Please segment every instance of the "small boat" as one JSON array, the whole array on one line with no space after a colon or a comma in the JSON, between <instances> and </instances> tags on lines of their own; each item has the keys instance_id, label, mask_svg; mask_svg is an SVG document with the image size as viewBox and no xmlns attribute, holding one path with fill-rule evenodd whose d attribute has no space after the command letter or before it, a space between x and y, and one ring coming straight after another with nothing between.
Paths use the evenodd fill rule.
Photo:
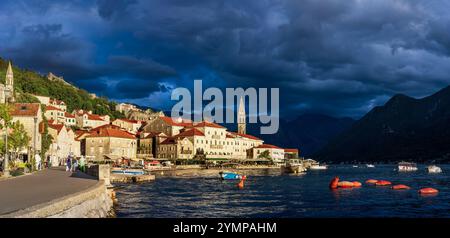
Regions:
<instances>
[{"instance_id":1,"label":"small boat","mask_svg":"<svg viewBox=\"0 0 450 238\"><path fill-rule=\"evenodd\" d=\"M313 170L326 170L327 168L327 166L325 165L321 165L318 163L313 163L312 165L311 163L310 169Z\"/></svg>"},{"instance_id":2,"label":"small boat","mask_svg":"<svg viewBox=\"0 0 450 238\"><path fill-rule=\"evenodd\" d=\"M232 172L220 172L219 174L223 180L239 180L243 178L243 176L239 174Z\"/></svg>"},{"instance_id":3,"label":"small boat","mask_svg":"<svg viewBox=\"0 0 450 238\"><path fill-rule=\"evenodd\" d=\"M358 168L358 165L354 165L351 167L355 168Z\"/></svg>"},{"instance_id":4,"label":"small boat","mask_svg":"<svg viewBox=\"0 0 450 238\"><path fill-rule=\"evenodd\" d=\"M127 169L117 168L113 168L111 172L111 173L115 174L132 175L143 175L146 173L141 169Z\"/></svg>"},{"instance_id":5,"label":"small boat","mask_svg":"<svg viewBox=\"0 0 450 238\"><path fill-rule=\"evenodd\" d=\"M400 162L398 165L398 169L401 173L402 172L417 171L418 169L416 164L414 163L404 162Z\"/></svg>"},{"instance_id":6,"label":"small boat","mask_svg":"<svg viewBox=\"0 0 450 238\"><path fill-rule=\"evenodd\" d=\"M433 165L429 166L428 165L427 169L429 173L441 173L442 171L442 169L440 167Z\"/></svg>"},{"instance_id":7,"label":"small boat","mask_svg":"<svg viewBox=\"0 0 450 238\"><path fill-rule=\"evenodd\" d=\"M369 168L375 168L375 165L371 164L366 164L366 167Z\"/></svg>"},{"instance_id":8,"label":"small boat","mask_svg":"<svg viewBox=\"0 0 450 238\"><path fill-rule=\"evenodd\" d=\"M303 163L299 160L301 159L289 159L285 164L281 166L282 171L285 173L296 173L294 174L302 173L306 171L306 169L303 165Z\"/></svg>"}]
</instances>

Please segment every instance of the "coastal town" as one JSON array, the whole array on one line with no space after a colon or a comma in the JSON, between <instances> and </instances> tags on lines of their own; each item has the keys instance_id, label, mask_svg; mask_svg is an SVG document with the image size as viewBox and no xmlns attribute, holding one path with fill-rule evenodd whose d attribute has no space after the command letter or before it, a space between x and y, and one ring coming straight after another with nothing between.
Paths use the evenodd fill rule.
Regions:
<instances>
[{"instance_id":1,"label":"coastal town","mask_svg":"<svg viewBox=\"0 0 450 238\"><path fill-rule=\"evenodd\" d=\"M240 98L238 113L238 130L234 132L221 125L206 120L198 122L166 116L163 112L144 111L132 104L122 103L116 105L114 109L126 116L112 120L109 115L98 115L82 109L76 109L69 112L66 104L62 98L53 98L41 95L33 95L41 103L15 103L14 80L14 74L10 62L7 69L5 85L0 85L0 98L3 105L7 105L12 122L21 124L26 135L27 142L10 149L14 149L14 157L9 155L9 168L4 173L28 164L31 170L46 167L66 166L66 162L68 157L94 163L109 163L116 167L136 165L146 168L152 168L165 165L189 165L196 164L221 165L226 163L248 165L256 165L260 164L280 166L285 160L299 157L299 149L283 148L274 145L264 144L263 140L246 133L246 114L243 98ZM51 137L51 143L45 154L41 153L43 134L45 129ZM2 130L2 138L6 139L5 130ZM49 74L49 78L58 78L54 74Z\"/></svg>"}]
</instances>

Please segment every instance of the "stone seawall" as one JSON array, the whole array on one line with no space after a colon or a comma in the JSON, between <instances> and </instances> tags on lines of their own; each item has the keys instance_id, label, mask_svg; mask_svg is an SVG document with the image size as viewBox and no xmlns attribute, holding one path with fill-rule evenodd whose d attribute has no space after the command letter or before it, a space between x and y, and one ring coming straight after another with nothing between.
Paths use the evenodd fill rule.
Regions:
<instances>
[{"instance_id":1,"label":"stone seawall","mask_svg":"<svg viewBox=\"0 0 450 238\"><path fill-rule=\"evenodd\" d=\"M110 217L114 215L113 210L113 202L114 192L106 188L104 180L100 180L97 184L83 191L73 194L42 204L31 207L8 215L7 217L22 218L98 218Z\"/></svg>"}]
</instances>

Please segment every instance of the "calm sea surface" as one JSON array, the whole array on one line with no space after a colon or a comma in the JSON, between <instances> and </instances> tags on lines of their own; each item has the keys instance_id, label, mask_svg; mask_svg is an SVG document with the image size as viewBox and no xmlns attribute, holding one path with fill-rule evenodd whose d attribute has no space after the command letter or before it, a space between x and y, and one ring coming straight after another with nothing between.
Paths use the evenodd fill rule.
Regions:
<instances>
[{"instance_id":1,"label":"calm sea surface","mask_svg":"<svg viewBox=\"0 0 450 238\"><path fill-rule=\"evenodd\" d=\"M450 217L450 165L440 165L444 172L440 174L428 174L425 165L419 165L419 171L399 173L393 170L397 167L393 165L378 165L374 168L353 168L350 164L340 166L331 166L325 171L311 171L303 175L281 175L277 170L255 173L251 172L243 190L237 189L236 182L221 181L218 176L177 178L169 177L158 177L154 182L142 184L127 184L117 185L117 196L120 205L117 210L117 217L160 217L169 218L190 217L213 218L234 217L257 218L343 217ZM388 187L377 187L364 184L362 188L330 190L327 185L334 176L339 176L341 180L358 181L363 182L368 179L382 179L389 180L396 184L405 184L413 188L405 191L392 190ZM422 196L418 194L418 188L433 187L441 191L435 196Z\"/></svg>"}]
</instances>

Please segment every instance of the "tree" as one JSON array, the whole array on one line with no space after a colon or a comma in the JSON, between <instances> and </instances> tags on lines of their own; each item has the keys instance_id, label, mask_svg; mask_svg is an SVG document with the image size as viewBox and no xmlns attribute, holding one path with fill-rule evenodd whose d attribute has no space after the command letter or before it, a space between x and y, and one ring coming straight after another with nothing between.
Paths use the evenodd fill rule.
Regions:
<instances>
[{"instance_id":1,"label":"tree","mask_svg":"<svg viewBox=\"0 0 450 238\"><path fill-rule=\"evenodd\" d=\"M48 132L48 122L45 116L43 115L41 116L43 117L44 129L41 138L41 149L40 156L45 159L45 155L46 153L49 149L51 144L52 144L53 138ZM41 112L44 114L44 111Z\"/></svg>"},{"instance_id":2,"label":"tree","mask_svg":"<svg viewBox=\"0 0 450 238\"><path fill-rule=\"evenodd\" d=\"M259 153L258 158L263 158L268 159L273 165L274 163L274 161L272 157L270 156L270 152L267 150L263 151L260 155Z\"/></svg>"},{"instance_id":3,"label":"tree","mask_svg":"<svg viewBox=\"0 0 450 238\"><path fill-rule=\"evenodd\" d=\"M10 128L11 128L11 125L12 117L9 112L10 112L10 107L6 104L0 104L0 130L5 130L3 129ZM2 154L5 152L5 148L4 138L2 138L1 145L1 147L2 149L0 153ZM10 134L9 133L9 129L8 130L6 133ZM10 143L8 140L8 145L10 145Z\"/></svg>"},{"instance_id":4,"label":"tree","mask_svg":"<svg viewBox=\"0 0 450 238\"><path fill-rule=\"evenodd\" d=\"M270 152L267 150L263 151L259 156L258 154L258 158L262 158L271 159Z\"/></svg>"},{"instance_id":5,"label":"tree","mask_svg":"<svg viewBox=\"0 0 450 238\"><path fill-rule=\"evenodd\" d=\"M8 138L8 143L9 149L13 151L14 155L15 155L14 158L17 159L20 151L29 144L29 142L31 139L27 134L23 125L19 121L15 121L17 122L12 123L11 129L12 131Z\"/></svg>"}]
</instances>

